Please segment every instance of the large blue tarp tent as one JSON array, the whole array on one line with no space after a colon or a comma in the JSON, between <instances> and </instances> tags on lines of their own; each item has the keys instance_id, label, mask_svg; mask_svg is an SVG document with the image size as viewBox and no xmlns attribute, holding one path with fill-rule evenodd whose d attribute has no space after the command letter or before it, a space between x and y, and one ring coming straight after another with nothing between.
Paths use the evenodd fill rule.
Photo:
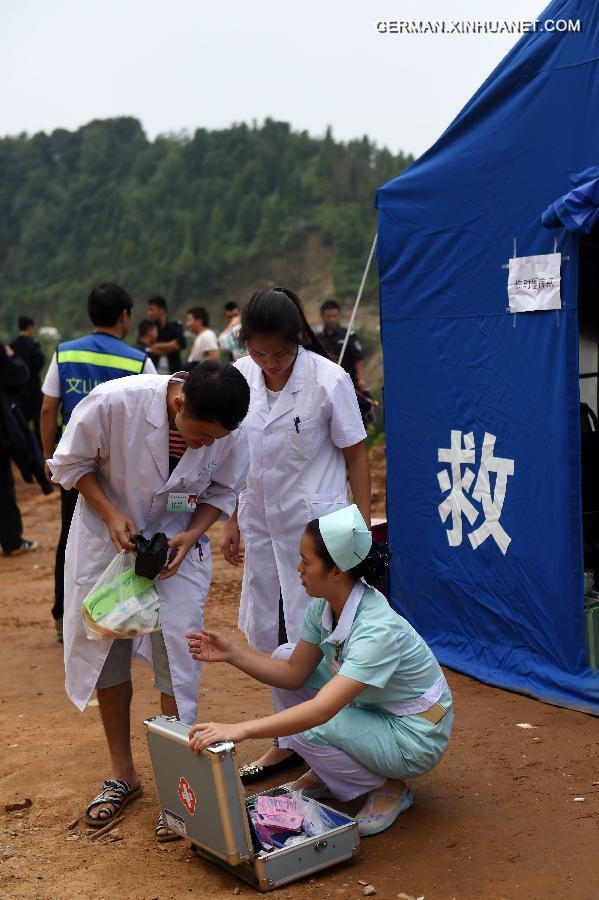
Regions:
<instances>
[{"instance_id":1,"label":"large blue tarp tent","mask_svg":"<svg viewBox=\"0 0 599 900\"><path fill-rule=\"evenodd\" d=\"M599 5L593 0L558 0L539 19L582 21L580 33L537 32L524 35L432 148L377 195L388 478L388 508L392 603L424 636L444 664L486 682L559 704L599 714L599 672L588 667L584 635L578 343L579 235L597 222L599 159ZM508 309L506 264L515 251L519 257L553 253L555 240L561 255L561 310L512 314Z\"/></svg>"}]
</instances>

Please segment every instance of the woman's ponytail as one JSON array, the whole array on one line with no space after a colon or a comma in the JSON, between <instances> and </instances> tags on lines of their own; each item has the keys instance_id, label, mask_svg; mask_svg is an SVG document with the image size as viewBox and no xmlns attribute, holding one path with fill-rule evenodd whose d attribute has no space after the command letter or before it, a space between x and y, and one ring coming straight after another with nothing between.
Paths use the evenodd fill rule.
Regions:
<instances>
[{"instance_id":1,"label":"woman's ponytail","mask_svg":"<svg viewBox=\"0 0 599 900\"><path fill-rule=\"evenodd\" d=\"M360 563L347 572L356 580L364 579L368 584L373 585L379 584L383 580L389 564L389 551L388 544L384 542L373 541L371 548L366 558Z\"/></svg>"},{"instance_id":2,"label":"woman's ponytail","mask_svg":"<svg viewBox=\"0 0 599 900\"><path fill-rule=\"evenodd\" d=\"M300 315L302 322L302 346L326 358L330 358L328 354L307 320L303 306L299 297L295 292L285 288L275 288L272 290L285 294L295 305Z\"/></svg>"}]
</instances>

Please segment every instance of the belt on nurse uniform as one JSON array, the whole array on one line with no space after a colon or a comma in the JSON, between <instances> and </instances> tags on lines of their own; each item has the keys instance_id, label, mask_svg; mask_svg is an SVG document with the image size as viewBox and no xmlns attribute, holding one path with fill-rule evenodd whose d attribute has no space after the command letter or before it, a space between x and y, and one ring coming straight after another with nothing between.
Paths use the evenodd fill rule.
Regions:
<instances>
[{"instance_id":1,"label":"belt on nurse uniform","mask_svg":"<svg viewBox=\"0 0 599 900\"><path fill-rule=\"evenodd\" d=\"M400 703L383 704L383 708L398 716L417 715L434 724L438 724L447 713L447 709L438 701L448 686L444 674L435 683L421 695L413 700Z\"/></svg>"}]
</instances>

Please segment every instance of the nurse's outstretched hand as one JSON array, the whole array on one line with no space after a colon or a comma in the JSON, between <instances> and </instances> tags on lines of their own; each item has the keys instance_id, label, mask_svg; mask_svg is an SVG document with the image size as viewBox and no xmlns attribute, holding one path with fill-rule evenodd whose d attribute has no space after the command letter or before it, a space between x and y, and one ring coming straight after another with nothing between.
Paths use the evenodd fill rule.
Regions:
<instances>
[{"instance_id":1,"label":"nurse's outstretched hand","mask_svg":"<svg viewBox=\"0 0 599 900\"><path fill-rule=\"evenodd\" d=\"M189 732L190 750L196 754L212 744L224 741L230 741L236 744L239 743L247 738L245 723L230 724L214 723L197 723L193 725Z\"/></svg>"},{"instance_id":2,"label":"nurse's outstretched hand","mask_svg":"<svg viewBox=\"0 0 599 900\"><path fill-rule=\"evenodd\" d=\"M243 556L240 552L240 532L236 519L231 519L223 525L220 547L226 561L236 567L242 564L243 560Z\"/></svg>"},{"instance_id":3,"label":"nurse's outstretched hand","mask_svg":"<svg viewBox=\"0 0 599 900\"><path fill-rule=\"evenodd\" d=\"M167 563L159 575L159 580L163 580L173 576L177 571L184 558L197 541L197 537L189 532L180 532L168 541L168 546L170 551Z\"/></svg>"},{"instance_id":4,"label":"nurse's outstretched hand","mask_svg":"<svg viewBox=\"0 0 599 900\"><path fill-rule=\"evenodd\" d=\"M229 640L219 633L214 631L203 630L199 632L189 632L185 635L188 640L188 649L193 659L205 662L227 662L233 654L234 646Z\"/></svg>"}]
</instances>

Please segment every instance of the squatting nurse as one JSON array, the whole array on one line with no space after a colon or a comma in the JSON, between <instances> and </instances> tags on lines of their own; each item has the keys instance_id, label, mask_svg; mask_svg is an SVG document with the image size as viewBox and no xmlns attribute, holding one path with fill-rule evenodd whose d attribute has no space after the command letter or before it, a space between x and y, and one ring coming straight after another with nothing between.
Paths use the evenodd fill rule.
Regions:
<instances>
[{"instance_id":1,"label":"squatting nurse","mask_svg":"<svg viewBox=\"0 0 599 900\"><path fill-rule=\"evenodd\" d=\"M355 505L310 522L301 539L298 572L311 600L298 644L280 646L272 657L232 645L225 637L213 632L189 633L189 645L193 658L207 662L225 661L273 688L274 715L234 724L198 723L190 731L191 748L197 752L220 740L238 741L286 734L288 745L310 764L310 770L290 787L309 791L316 797L332 796L345 802L366 793L364 805L356 817L361 835L380 833L413 804L413 796L405 781L430 771L441 759L447 748L453 724L452 698L447 682L431 650L408 622L391 609L384 596L368 584L380 578L380 555L372 546L371 534Z\"/></svg>"}]
</instances>

